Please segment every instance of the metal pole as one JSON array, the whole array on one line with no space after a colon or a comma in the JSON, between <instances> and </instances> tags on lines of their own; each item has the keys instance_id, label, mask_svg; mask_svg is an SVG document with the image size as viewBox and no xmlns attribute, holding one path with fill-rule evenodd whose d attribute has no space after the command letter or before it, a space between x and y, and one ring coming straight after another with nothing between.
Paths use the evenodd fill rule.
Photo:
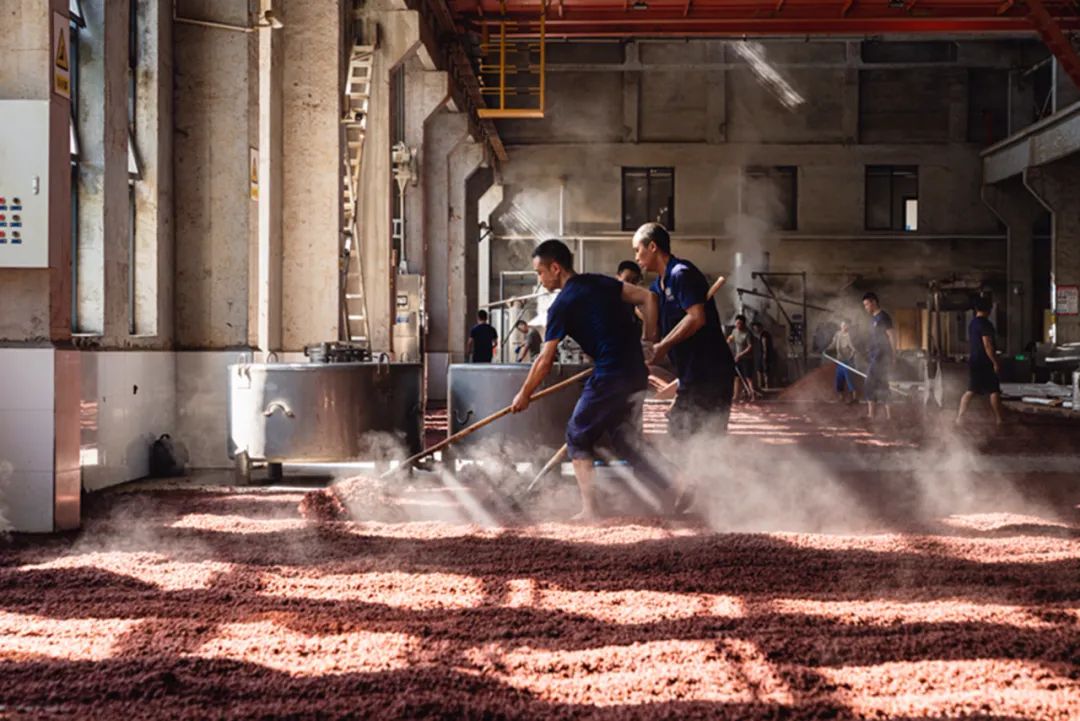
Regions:
<instances>
[{"instance_id":1,"label":"metal pole","mask_svg":"<svg viewBox=\"0 0 1080 721\"><path fill-rule=\"evenodd\" d=\"M803 297L802 301L803 315L803 355L804 373L808 371L808 343L809 327L807 295L807 275L805 271L801 273L802 279L802 287Z\"/></svg>"}]
</instances>

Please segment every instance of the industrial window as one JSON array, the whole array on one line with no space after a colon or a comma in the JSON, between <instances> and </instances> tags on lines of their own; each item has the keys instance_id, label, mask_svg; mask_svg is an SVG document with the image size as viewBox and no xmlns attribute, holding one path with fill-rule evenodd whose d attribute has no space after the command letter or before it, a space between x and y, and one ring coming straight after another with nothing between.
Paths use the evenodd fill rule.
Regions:
<instances>
[{"instance_id":1,"label":"industrial window","mask_svg":"<svg viewBox=\"0 0 1080 721\"><path fill-rule=\"evenodd\" d=\"M797 229L797 168L793 166L776 166L771 167L751 166L744 170L744 181L740 198L740 213L764 221L772 228L791 231Z\"/></svg>"},{"instance_id":2,"label":"industrial window","mask_svg":"<svg viewBox=\"0 0 1080 721\"><path fill-rule=\"evenodd\" d=\"M636 230L640 225L649 222L658 222L670 230L675 230L674 189L674 168L658 168L624 167L622 171L622 229L628 231Z\"/></svg>"},{"instance_id":3,"label":"industrial window","mask_svg":"<svg viewBox=\"0 0 1080 721\"><path fill-rule=\"evenodd\" d=\"M82 28L86 26L80 0L69 0L69 17L72 24Z\"/></svg>"},{"instance_id":4,"label":"industrial window","mask_svg":"<svg viewBox=\"0 0 1080 721\"><path fill-rule=\"evenodd\" d=\"M881 230L918 231L918 166L873 165L866 168L865 202L865 218L867 230Z\"/></svg>"}]
</instances>

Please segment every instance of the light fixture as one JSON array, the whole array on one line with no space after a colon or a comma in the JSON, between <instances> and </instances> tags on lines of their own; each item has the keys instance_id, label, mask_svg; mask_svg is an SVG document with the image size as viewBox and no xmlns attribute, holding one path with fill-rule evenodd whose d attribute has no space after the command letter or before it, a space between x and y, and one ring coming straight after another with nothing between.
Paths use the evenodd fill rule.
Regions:
<instances>
[{"instance_id":1,"label":"light fixture","mask_svg":"<svg viewBox=\"0 0 1080 721\"><path fill-rule=\"evenodd\" d=\"M631 9L636 10L647 10L648 8L647 2L644 0L637 0L631 5Z\"/></svg>"}]
</instances>

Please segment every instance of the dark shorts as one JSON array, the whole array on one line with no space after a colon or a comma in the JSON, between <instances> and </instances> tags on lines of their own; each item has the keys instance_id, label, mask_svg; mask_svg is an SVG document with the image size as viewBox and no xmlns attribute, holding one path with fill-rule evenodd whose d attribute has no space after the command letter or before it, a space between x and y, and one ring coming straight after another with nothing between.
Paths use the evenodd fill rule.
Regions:
<instances>
[{"instance_id":1,"label":"dark shorts","mask_svg":"<svg viewBox=\"0 0 1080 721\"><path fill-rule=\"evenodd\" d=\"M992 366L969 366L969 382L968 391L982 395L988 395L1001 392L1000 383L997 375L994 371Z\"/></svg>"},{"instance_id":2,"label":"dark shorts","mask_svg":"<svg viewBox=\"0 0 1080 721\"><path fill-rule=\"evenodd\" d=\"M841 366L837 366L835 376L835 388L837 392L854 392L855 388L851 371Z\"/></svg>"},{"instance_id":3,"label":"dark shorts","mask_svg":"<svg viewBox=\"0 0 1080 721\"><path fill-rule=\"evenodd\" d=\"M566 436L568 454L571 459L593 458L596 445L605 434L610 436L617 451L624 450L618 447L641 435L641 418L647 378L593 377L589 378L567 425Z\"/></svg>"},{"instance_id":4,"label":"dark shorts","mask_svg":"<svg viewBox=\"0 0 1080 721\"><path fill-rule=\"evenodd\" d=\"M727 378L705 387L680 388L669 415L669 435L676 440L685 440L695 433L704 431L713 435L726 435L730 415L733 393L733 378Z\"/></svg>"},{"instance_id":5,"label":"dark shorts","mask_svg":"<svg viewBox=\"0 0 1080 721\"><path fill-rule=\"evenodd\" d=\"M737 364L738 369L744 379L748 381L753 380L755 368L755 361L751 358L743 358L738 361Z\"/></svg>"},{"instance_id":6,"label":"dark shorts","mask_svg":"<svg viewBox=\"0 0 1080 721\"><path fill-rule=\"evenodd\" d=\"M864 396L867 401L878 402L888 402L890 393L889 382L889 361L880 359L872 359L868 367L864 387Z\"/></svg>"}]
</instances>

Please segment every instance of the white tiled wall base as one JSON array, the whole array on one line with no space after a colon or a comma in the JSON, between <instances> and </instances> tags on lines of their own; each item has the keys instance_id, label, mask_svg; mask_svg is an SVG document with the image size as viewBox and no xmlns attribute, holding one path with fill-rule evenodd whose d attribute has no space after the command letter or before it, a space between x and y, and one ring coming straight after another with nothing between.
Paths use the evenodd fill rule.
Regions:
<instances>
[{"instance_id":1,"label":"white tiled wall base","mask_svg":"<svg viewBox=\"0 0 1080 721\"><path fill-rule=\"evenodd\" d=\"M0 508L0 512L17 531L32 532L50 532L54 530L54 509L55 351L51 348L0 348Z\"/></svg>"},{"instance_id":2,"label":"white tiled wall base","mask_svg":"<svg viewBox=\"0 0 1080 721\"><path fill-rule=\"evenodd\" d=\"M165 351L89 351L82 353L82 416L80 445L82 464L82 484L85 489L92 491L147 476L149 472L149 456L151 444L161 434L176 434L176 354Z\"/></svg>"},{"instance_id":3,"label":"white tiled wall base","mask_svg":"<svg viewBox=\"0 0 1080 721\"><path fill-rule=\"evenodd\" d=\"M227 365L252 361L252 353L245 351L191 351L176 353L177 405L177 429L175 435L188 449L192 466L196 468L231 468L227 448Z\"/></svg>"}]
</instances>

